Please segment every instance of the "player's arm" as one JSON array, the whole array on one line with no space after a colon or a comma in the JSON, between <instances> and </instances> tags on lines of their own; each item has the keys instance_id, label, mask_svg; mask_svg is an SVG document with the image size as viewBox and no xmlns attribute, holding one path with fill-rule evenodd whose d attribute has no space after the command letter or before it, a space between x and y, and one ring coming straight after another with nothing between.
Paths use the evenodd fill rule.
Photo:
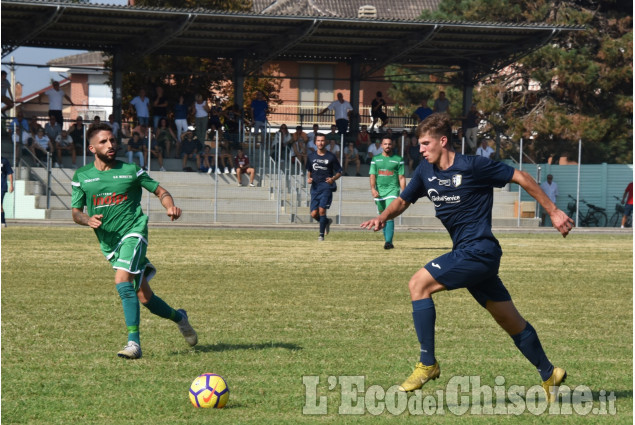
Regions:
<instances>
[{"instance_id":1,"label":"player's arm","mask_svg":"<svg viewBox=\"0 0 635 425\"><path fill-rule=\"evenodd\" d=\"M370 179L370 183L371 193L374 199L379 197L378 189L377 191L376 184L376 176L375 174L371 174L369 175Z\"/></svg>"},{"instance_id":2,"label":"player's arm","mask_svg":"<svg viewBox=\"0 0 635 425\"><path fill-rule=\"evenodd\" d=\"M14 178L13 174L9 174L8 177L9 184L8 189L9 193L12 193L14 189Z\"/></svg>"},{"instance_id":3,"label":"player's arm","mask_svg":"<svg viewBox=\"0 0 635 425\"><path fill-rule=\"evenodd\" d=\"M401 174L400 173L399 178L400 192L402 192L405 190L406 184L406 180L405 175Z\"/></svg>"},{"instance_id":4,"label":"player's arm","mask_svg":"<svg viewBox=\"0 0 635 425\"><path fill-rule=\"evenodd\" d=\"M72 210L72 217L75 223L81 225L88 226L94 229L99 228L102 223L103 214L97 214L93 216L90 216L83 211L83 209L75 208L75 206Z\"/></svg>"},{"instance_id":5,"label":"player's arm","mask_svg":"<svg viewBox=\"0 0 635 425\"><path fill-rule=\"evenodd\" d=\"M341 172L339 172L334 175L335 176L329 177L325 179L327 183L332 184L338 179L341 177Z\"/></svg>"},{"instance_id":6,"label":"player's arm","mask_svg":"<svg viewBox=\"0 0 635 425\"><path fill-rule=\"evenodd\" d=\"M307 170L307 182L309 185L312 184L313 180L312 179L312 172L309 170Z\"/></svg>"},{"instance_id":7,"label":"player's arm","mask_svg":"<svg viewBox=\"0 0 635 425\"><path fill-rule=\"evenodd\" d=\"M386 221L390 220L398 216L404 212L411 204L400 197L398 197L392 201L386 209L377 217L373 219L366 221L359 226L366 229L371 229L375 231L378 231L384 228Z\"/></svg>"},{"instance_id":8,"label":"player's arm","mask_svg":"<svg viewBox=\"0 0 635 425\"><path fill-rule=\"evenodd\" d=\"M545 193L535 181L531 175L526 172L519 170L515 170L511 180L512 183L518 184L532 196L543 208L550 216L553 225L565 238L574 226L573 221L567 214L560 210L548 197Z\"/></svg>"},{"instance_id":9,"label":"player's arm","mask_svg":"<svg viewBox=\"0 0 635 425\"><path fill-rule=\"evenodd\" d=\"M177 219L181 216L181 209L175 206L174 201L170 193L165 189L159 185L154 193L159 199L162 205L166 210L168 215L171 219L173 221Z\"/></svg>"}]
</instances>

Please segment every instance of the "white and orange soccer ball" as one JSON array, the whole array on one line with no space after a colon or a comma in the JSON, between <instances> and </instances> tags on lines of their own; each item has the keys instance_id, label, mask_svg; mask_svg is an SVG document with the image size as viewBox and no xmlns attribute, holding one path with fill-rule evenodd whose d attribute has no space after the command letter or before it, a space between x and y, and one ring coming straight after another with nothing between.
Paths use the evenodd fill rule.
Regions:
<instances>
[{"instance_id":1,"label":"white and orange soccer ball","mask_svg":"<svg viewBox=\"0 0 635 425\"><path fill-rule=\"evenodd\" d=\"M212 373L205 373L198 376L192 383L189 390L189 397L191 402L195 407L202 408L223 408L226 404L229 398L229 389L225 380L219 375Z\"/></svg>"}]
</instances>

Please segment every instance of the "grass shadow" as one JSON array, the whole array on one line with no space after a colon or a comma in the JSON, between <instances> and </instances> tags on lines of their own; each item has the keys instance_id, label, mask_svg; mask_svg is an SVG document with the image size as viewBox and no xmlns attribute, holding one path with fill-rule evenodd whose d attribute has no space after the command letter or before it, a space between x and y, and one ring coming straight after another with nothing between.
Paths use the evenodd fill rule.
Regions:
<instances>
[{"instance_id":1,"label":"grass shadow","mask_svg":"<svg viewBox=\"0 0 635 425\"><path fill-rule=\"evenodd\" d=\"M286 349L291 351L302 350L304 347L291 343L273 342L245 344L236 344L224 343L220 343L203 345L198 345L193 347L192 351L204 353L209 352L219 352L241 350L260 350L281 348ZM174 352L171 354L180 354L183 352Z\"/></svg>"}]
</instances>

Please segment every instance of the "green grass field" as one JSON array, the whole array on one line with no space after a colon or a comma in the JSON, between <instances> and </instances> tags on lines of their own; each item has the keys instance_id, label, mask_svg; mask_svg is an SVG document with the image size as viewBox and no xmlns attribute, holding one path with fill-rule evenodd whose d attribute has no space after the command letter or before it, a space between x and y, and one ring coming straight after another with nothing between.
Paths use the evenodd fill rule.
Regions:
<instances>
[{"instance_id":1,"label":"green grass field","mask_svg":"<svg viewBox=\"0 0 635 425\"><path fill-rule=\"evenodd\" d=\"M500 273L520 311L536 328L550 360L568 371L571 390L581 385L592 390L593 405L563 402L562 409L573 414L535 416L529 409L518 415L480 415L470 409L460 417L450 411L458 406L446 400L444 414L431 417L409 408L396 416L387 409L363 409L364 415L338 415L340 406L352 403L340 389L347 376L363 376L366 401L373 399L366 390L375 385L388 390L409 375L420 351L413 328L407 282L418 268L451 248L451 240L443 233L397 232L394 251L384 251L380 233L336 230L318 245L315 231L269 231L151 228L148 256L159 272L151 284L155 292L175 308L185 308L199 334L199 346L187 347L174 324L141 310L142 359L128 362L114 355L126 342L121 303L114 288L112 270L99 252L95 236L87 227L17 227L2 229L2 422L7 424L136 423L172 424L209 423L219 424L342 423L448 423L463 422L487 424L512 420L523 423L633 423L632 234L573 234L564 239L557 234L498 234L504 253ZM507 405L513 402L506 389L514 385L529 388L540 383L540 376L466 290L435 294L437 316L436 353L442 368L441 378L425 385L421 397L434 398L456 377L478 375L481 385L497 386L502 378ZM192 408L187 396L191 380L204 371L224 375L231 390L228 406L221 410ZM600 407L599 396L614 394L616 414L579 414L585 406ZM307 392L324 399L327 415L303 415L303 406L316 407ZM318 386L304 385L303 376L319 376Z\"/></svg>"}]
</instances>

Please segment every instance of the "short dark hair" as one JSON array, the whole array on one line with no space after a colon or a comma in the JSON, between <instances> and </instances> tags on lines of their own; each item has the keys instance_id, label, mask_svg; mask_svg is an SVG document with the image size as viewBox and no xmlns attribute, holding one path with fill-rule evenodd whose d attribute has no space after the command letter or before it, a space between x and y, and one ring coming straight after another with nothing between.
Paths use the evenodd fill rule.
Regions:
<instances>
[{"instance_id":1,"label":"short dark hair","mask_svg":"<svg viewBox=\"0 0 635 425\"><path fill-rule=\"evenodd\" d=\"M317 139L319 137L325 137L326 139L326 135L324 133L318 132L317 134L316 132L315 139Z\"/></svg>"},{"instance_id":2,"label":"short dark hair","mask_svg":"<svg viewBox=\"0 0 635 425\"><path fill-rule=\"evenodd\" d=\"M424 133L430 133L436 136L445 136L449 139L451 139L452 128L451 123L451 119L449 115L445 113L435 113L430 115L425 119L419 123L416 129L416 135L419 139Z\"/></svg>"},{"instance_id":3,"label":"short dark hair","mask_svg":"<svg viewBox=\"0 0 635 425\"><path fill-rule=\"evenodd\" d=\"M107 131L112 133L112 129L110 125L105 123L101 123L92 126L87 130L86 137L88 141L90 141L94 134L95 134L100 131Z\"/></svg>"}]
</instances>

